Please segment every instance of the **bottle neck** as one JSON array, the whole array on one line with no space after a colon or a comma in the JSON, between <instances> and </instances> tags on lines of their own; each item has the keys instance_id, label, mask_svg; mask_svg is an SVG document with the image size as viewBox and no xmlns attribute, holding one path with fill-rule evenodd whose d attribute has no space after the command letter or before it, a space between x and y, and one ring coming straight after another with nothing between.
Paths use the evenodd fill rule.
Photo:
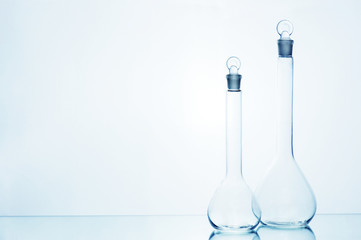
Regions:
<instances>
[{"instance_id":1,"label":"bottle neck","mask_svg":"<svg viewBox=\"0 0 361 240\"><path fill-rule=\"evenodd\" d=\"M227 177L237 177L242 176L242 129L241 123L242 119L241 111L242 103L242 92L239 90L227 90L226 111L226 145L227 173L226 171Z\"/></svg>"},{"instance_id":2,"label":"bottle neck","mask_svg":"<svg viewBox=\"0 0 361 240\"><path fill-rule=\"evenodd\" d=\"M277 107L276 140L276 155L280 158L285 159L293 156L293 57L278 57L278 68L276 86L276 103Z\"/></svg>"}]
</instances>

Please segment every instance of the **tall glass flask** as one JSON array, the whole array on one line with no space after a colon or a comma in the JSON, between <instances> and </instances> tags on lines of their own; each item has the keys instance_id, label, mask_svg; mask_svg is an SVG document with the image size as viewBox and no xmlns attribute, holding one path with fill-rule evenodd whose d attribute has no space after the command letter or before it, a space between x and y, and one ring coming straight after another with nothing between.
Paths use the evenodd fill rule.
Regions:
<instances>
[{"instance_id":1,"label":"tall glass flask","mask_svg":"<svg viewBox=\"0 0 361 240\"><path fill-rule=\"evenodd\" d=\"M242 147L241 136L242 138L241 119L242 93L240 87L241 75L237 73L240 66L239 58L232 57L227 60L227 66L229 69L229 74L227 75L228 89L227 93L226 120L226 176L214 194L210 202L208 209L208 217L211 224L214 228L224 231L245 231L253 229L258 225L260 213L258 206L250 189L246 183L242 175Z\"/></svg>"},{"instance_id":2,"label":"tall glass flask","mask_svg":"<svg viewBox=\"0 0 361 240\"><path fill-rule=\"evenodd\" d=\"M283 20L277 24L277 30L280 36L278 43L279 56L278 59L278 69L276 85L277 122L276 129L276 154L272 165L260 186L256 189L256 198L262 212L261 222L266 225L294 227L303 226L309 223L313 217L316 211L316 201L312 190L300 169L294 159L293 148L293 59L292 55L293 41L290 37L293 31L293 26L289 21Z\"/></svg>"}]
</instances>

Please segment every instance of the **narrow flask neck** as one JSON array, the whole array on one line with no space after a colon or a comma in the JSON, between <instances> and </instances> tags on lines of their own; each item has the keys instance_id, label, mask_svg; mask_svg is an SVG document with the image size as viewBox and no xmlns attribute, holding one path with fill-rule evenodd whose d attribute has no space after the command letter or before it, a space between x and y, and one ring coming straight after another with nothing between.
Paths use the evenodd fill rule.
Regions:
<instances>
[{"instance_id":1,"label":"narrow flask neck","mask_svg":"<svg viewBox=\"0 0 361 240\"><path fill-rule=\"evenodd\" d=\"M293 57L278 57L278 68L276 86L276 103L277 107L276 140L276 156L281 158L286 157L293 157Z\"/></svg>"},{"instance_id":2,"label":"narrow flask neck","mask_svg":"<svg viewBox=\"0 0 361 240\"><path fill-rule=\"evenodd\" d=\"M239 90L227 90L226 109L226 146L227 172L227 177L238 177L242 176L242 129L241 123L242 119L242 92Z\"/></svg>"}]
</instances>

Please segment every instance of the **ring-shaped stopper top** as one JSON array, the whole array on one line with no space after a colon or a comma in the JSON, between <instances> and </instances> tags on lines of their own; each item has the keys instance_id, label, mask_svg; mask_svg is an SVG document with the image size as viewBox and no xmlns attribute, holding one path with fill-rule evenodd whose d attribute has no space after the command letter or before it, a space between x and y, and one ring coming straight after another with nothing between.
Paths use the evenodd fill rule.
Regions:
<instances>
[{"instance_id":1,"label":"ring-shaped stopper top","mask_svg":"<svg viewBox=\"0 0 361 240\"><path fill-rule=\"evenodd\" d=\"M226 65L229 70L229 74L238 74L238 70L240 69L241 63L240 59L239 58L235 56L232 56L227 60Z\"/></svg>"},{"instance_id":2,"label":"ring-shaped stopper top","mask_svg":"<svg viewBox=\"0 0 361 240\"><path fill-rule=\"evenodd\" d=\"M289 38L289 37L293 32L293 25L290 21L286 20L281 20L277 25L277 27L276 28L278 33L281 37L281 39L284 38Z\"/></svg>"}]
</instances>

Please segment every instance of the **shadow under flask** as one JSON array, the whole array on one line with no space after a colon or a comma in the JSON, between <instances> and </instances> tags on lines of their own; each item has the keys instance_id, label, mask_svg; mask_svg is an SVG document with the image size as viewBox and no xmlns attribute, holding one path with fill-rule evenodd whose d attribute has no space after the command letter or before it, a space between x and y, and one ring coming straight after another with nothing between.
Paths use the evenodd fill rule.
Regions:
<instances>
[{"instance_id":1,"label":"shadow under flask","mask_svg":"<svg viewBox=\"0 0 361 240\"><path fill-rule=\"evenodd\" d=\"M214 230L209 238L209 240L260 240L259 236L258 236L257 232L252 231L246 232L248 233L238 232L233 232L227 231L227 232L215 230L215 232Z\"/></svg>"},{"instance_id":2,"label":"shadow under flask","mask_svg":"<svg viewBox=\"0 0 361 240\"><path fill-rule=\"evenodd\" d=\"M262 226L256 231L259 235L260 239L265 240L316 240L316 238L312 230L312 229L307 226L300 228L278 228L266 226Z\"/></svg>"},{"instance_id":3,"label":"shadow under flask","mask_svg":"<svg viewBox=\"0 0 361 240\"><path fill-rule=\"evenodd\" d=\"M277 30L280 35L278 42L278 50L279 54L276 87L276 105L277 109L276 136L276 154L272 165L262 182L258 187L256 191L256 198L262 213L261 222L266 225L285 227L298 227L303 226L309 223L313 217L316 211L316 201L312 190L299 167L294 159L293 150L293 60L292 53L293 41L290 37L293 31L293 26L289 21L283 20L277 24Z\"/></svg>"},{"instance_id":4,"label":"shadow under flask","mask_svg":"<svg viewBox=\"0 0 361 240\"><path fill-rule=\"evenodd\" d=\"M242 133L241 126L241 116L242 94L240 87L241 75L237 73L240 66L240 60L236 57L230 57L227 62L227 66L230 72L227 76L228 88L226 100L226 176L214 194L209 204L207 213L209 221L215 229L223 231L249 231L253 229L258 225L260 213L256 201L252 192L246 183L242 175L241 150L241 137Z\"/></svg>"}]
</instances>

